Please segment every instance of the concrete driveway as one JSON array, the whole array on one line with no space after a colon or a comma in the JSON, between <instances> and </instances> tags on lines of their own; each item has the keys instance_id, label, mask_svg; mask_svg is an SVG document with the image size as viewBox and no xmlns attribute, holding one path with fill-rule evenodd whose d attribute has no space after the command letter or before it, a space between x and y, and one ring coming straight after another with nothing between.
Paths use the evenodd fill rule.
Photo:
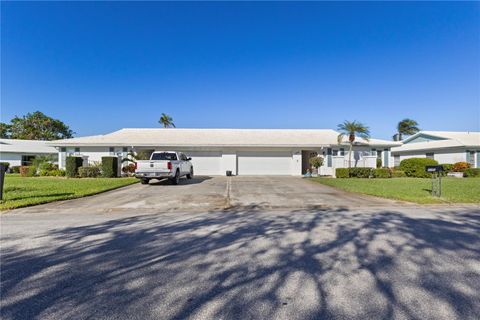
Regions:
<instances>
[{"instance_id":1,"label":"concrete driveway","mask_svg":"<svg viewBox=\"0 0 480 320\"><path fill-rule=\"evenodd\" d=\"M138 184L91 197L48 204L24 209L16 210L15 213L26 212L72 212L88 210L92 212L109 212L132 211L144 213L157 212L184 211L209 211L229 209L253 209L299 209L322 208L394 206L397 202L379 198L349 193L300 178L296 177L239 177L197 177L192 180L182 179L180 185L170 185L166 180L144 185Z\"/></svg>"}]
</instances>

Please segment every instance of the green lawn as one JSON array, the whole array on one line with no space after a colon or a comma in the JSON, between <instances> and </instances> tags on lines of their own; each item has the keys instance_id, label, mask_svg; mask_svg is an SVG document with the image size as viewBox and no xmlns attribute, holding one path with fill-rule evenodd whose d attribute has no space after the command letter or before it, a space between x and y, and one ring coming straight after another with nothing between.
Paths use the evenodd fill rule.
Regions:
<instances>
[{"instance_id":1,"label":"green lawn","mask_svg":"<svg viewBox=\"0 0 480 320\"><path fill-rule=\"evenodd\" d=\"M138 180L134 178L93 178L71 179L60 177L23 177L13 174L7 174L5 178L3 202L0 203L0 210L4 210L28 206L60 200L71 199L91 195L129 185L137 182Z\"/></svg>"},{"instance_id":2,"label":"green lawn","mask_svg":"<svg viewBox=\"0 0 480 320\"><path fill-rule=\"evenodd\" d=\"M480 203L480 178L442 178L442 198L431 197L431 179L409 178L375 179L362 179L356 178L344 179L322 178L311 178L312 181L339 188L347 191L360 193L393 199L409 201L423 204L444 203Z\"/></svg>"}]
</instances>

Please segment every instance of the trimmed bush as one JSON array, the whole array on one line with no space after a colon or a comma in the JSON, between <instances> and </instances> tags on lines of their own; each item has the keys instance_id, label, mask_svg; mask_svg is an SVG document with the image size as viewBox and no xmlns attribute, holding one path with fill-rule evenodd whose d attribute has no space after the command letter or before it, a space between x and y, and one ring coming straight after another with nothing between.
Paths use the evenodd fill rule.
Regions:
<instances>
[{"instance_id":1,"label":"trimmed bush","mask_svg":"<svg viewBox=\"0 0 480 320\"><path fill-rule=\"evenodd\" d=\"M22 166L13 166L9 169L11 169L11 173L18 173L16 174L20 173L20 167Z\"/></svg>"},{"instance_id":2,"label":"trimmed bush","mask_svg":"<svg viewBox=\"0 0 480 320\"><path fill-rule=\"evenodd\" d=\"M391 172L391 177L393 178L397 178L406 177L406 175L404 171L399 170L395 170Z\"/></svg>"},{"instance_id":3,"label":"trimmed bush","mask_svg":"<svg viewBox=\"0 0 480 320\"><path fill-rule=\"evenodd\" d=\"M34 166L21 166L19 172L22 177L32 177L36 175L36 167Z\"/></svg>"},{"instance_id":4,"label":"trimmed bush","mask_svg":"<svg viewBox=\"0 0 480 320\"><path fill-rule=\"evenodd\" d=\"M378 169L373 169L372 172L374 178L391 178L391 170L388 168L376 168Z\"/></svg>"},{"instance_id":5,"label":"trimmed bush","mask_svg":"<svg viewBox=\"0 0 480 320\"><path fill-rule=\"evenodd\" d=\"M356 167L354 168L350 168L350 169L349 173L350 177L359 178L368 178L370 177L372 173L372 169L370 168Z\"/></svg>"},{"instance_id":6,"label":"trimmed bush","mask_svg":"<svg viewBox=\"0 0 480 320\"><path fill-rule=\"evenodd\" d=\"M99 176L100 176L100 169L97 167L81 167L79 168L78 169L78 173L81 178L95 178Z\"/></svg>"},{"instance_id":7,"label":"trimmed bush","mask_svg":"<svg viewBox=\"0 0 480 320\"><path fill-rule=\"evenodd\" d=\"M80 157L72 157L70 156L66 158L66 176L72 178L73 178L78 176L78 168L80 168L81 167L83 163L83 159Z\"/></svg>"},{"instance_id":8,"label":"trimmed bush","mask_svg":"<svg viewBox=\"0 0 480 320\"><path fill-rule=\"evenodd\" d=\"M65 170L59 169L53 169L55 170L50 170L49 173L50 176L65 176L66 174Z\"/></svg>"},{"instance_id":9,"label":"trimmed bush","mask_svg":"<svg viewBox=\"0 0 480 320\"><path fill-rule=\"evenodd\" d=\"M376 160L376 168L381 168L382 166L382 159L378 158Z\"/></svg>"},{"instance_id":10,"label":"trimmed bush","mask_svg":"<svg viewBox=\"0 0 480 320\"><path fill-rule=\"evenodd\" d=\"M336 172L336 178L349 178L349 169L347 168L337 168L335 172Z\"/></svg>"},{"instance_id":11,"label":"trimmed bush","mask_svg":"<svg viewBox=\"0 0 480 320\"><path fill-rule=\"evenodd\" d=\"M423 178L427 178L431 177L431 173L427 173L425 170L425 166L438 165L438 163L436 160L428 158L410 158L401 161L400 165L400 169L405 172L406 176L411 177Z\"/></svg>"},{"instance_id":12,"label":"trimmed bush","mask_svg":"<svg viewBox=\"0 0 480 320\"><path fill-rule=\"evenodd\" d=\"M2 163L5 167L5 172L7 172L9 168L10 164L9 162L0 162L1 165Z\"/></svg>"},{"instance_id":13,"label":"trimmed bush","mask_svg":"<svg viewBox=\"0 0 480 320\"><path fill-rule=\"evenodd\" d=\"M465 170L470 168L470 164L466 162L458 162L453 165L453 171L456 172L464 172Z\"/></svg>"},{"instance_id":14,"label":"trimmed bush","mask_svg":"<svg viewBox=\"0 0 480 320\"><path fill-rule=\"evenodd\" d=\"M464 171L464 177L480 177L480 168L469 168Z\"/></svg>"},{"instance_id":15,"label":"trimmed bush","mask_svg":"<svg viewBox=\"0 0 480 320\"><path fill-rule=\"evenodd\" d=\"M122 167L122 172L126 174L130 174L135 173L135 167L136 167L134 163L131 163L126 166Z\"/></svg>"},{"instance_id":16,"label":"trimmed bush","mask_svg":"<svg viewBox=\"0 0 480 320\"><path fill-rule=\"evenodd\" d=\"M453 164L439 164L442 166L445 173L452 172L453 170Z\"/></svg>"},{"instance_id":17,"label":"trimmed bush","mask_svg":"<svg viewBox=\"0 0 480 320\"><path fill-rule=\"evenodd\" d=\"M117 177L118 175L118 158L116 157L102 157L102 176L108 178Z\"/></svg>"}]
</instances>

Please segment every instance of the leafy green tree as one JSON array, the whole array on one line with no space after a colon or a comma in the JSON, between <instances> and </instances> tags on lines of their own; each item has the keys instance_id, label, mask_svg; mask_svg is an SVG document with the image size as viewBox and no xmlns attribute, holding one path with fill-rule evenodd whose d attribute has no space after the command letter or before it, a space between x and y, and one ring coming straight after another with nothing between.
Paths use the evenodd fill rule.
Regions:
<instances>
[{"instance_id":1,"label":"leafy green tree","mask_svg":"<svg viewBox=\"0 0 480 320\"><path fill-rule=\"evenodd\" d=\"M1 138L5 139L10 137L10 133L11 127L9 124L4 123L0 123L0 138Z\"/></svg>"},{"instance_id":2,"label":"leafy green tree","mask_svg":"<svg viewBox=\"0 0 480 320\"><path fill-rule=\"evenodd\" d=\"M54 119L46 115L39 111L29 113L21 118L17 116L11 120L9 138L14 139L43 140L53 140L71 138L74 133L68 126L58 119Z\"/></svg>"},{"instance_id":3,"label":"leafy green tree","mask_svg":"<svg viewBox=\"0 0 480 320\"><path fill-rule=\"evenodd\" d=\"M359 122L355 121L351 122L349 121L345 121L341 124L339 124L337 128L340 133L337 138L340 145L343 141L344 137L347 136L350 145L349 150L349 168L351 168L351 161L352 155L353 145L357 136L369 142L370 136L369 128L363 124Z\"/></svg>"},{"instance_id":4,"label":"leafy green tree","mask_svg":"<svg viewBox=\"0 0 480 320\"><path fill-rule=\"evenodd\" d=\"M164 128L175 127L176 127L173 121L172 117L171 117L164 113L162 113L162 115L159 120L159 124L160 122L162 124Z\"/></svg>"},{"instance_id":5,"label":"leafy green tree","mask_svg":"<svg viewBox=\"0 0 480 320\"><path fill-rule=\"evenodd\" d=\"M397 126L397 134L393 136L395 141L399 141L403 140L403 135L412 135L420 131L420 128L418 127L418 123L414 120L406 118L399 122Z\"/></svg>"}]
</instances>

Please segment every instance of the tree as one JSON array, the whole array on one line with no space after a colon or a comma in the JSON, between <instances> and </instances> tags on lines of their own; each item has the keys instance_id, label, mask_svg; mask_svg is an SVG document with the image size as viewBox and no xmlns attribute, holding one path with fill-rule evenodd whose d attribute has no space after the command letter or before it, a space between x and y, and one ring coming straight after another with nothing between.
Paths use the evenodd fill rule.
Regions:
<instances>
[{"instance_id":1,"label":"tree","mask_svg":"<svg viewBox=\"0 0 480 320\"><path fill-rule=\"evenodd\" d=\"M39 111L29 113L21 118L17 116L11 120L8 130L8 134L9 138L14 139L41 140L54 140L72 138L74 133L68 126L58 119L54 119L46 115Z\"/></svg>"},{"instance_id":2,"label":"tree","mask_svg":"<svg viewBox=\"0 0 480 320\"><path fill-rule=\"evenodd\" d=\"M172 117L171 117L164 113L162 113L162 115L159 120L159 124L160 122L162 124L164 128L173 127L175 127L175 123L174 125L173 121Z\"/></svg>"},{"instance_id":3,"label":"tree","mask_svg":"<svg viewBox=\"0 0 480 320\"><path fill-rule=\"evenodd\" d=\"M348 136L348 140L350 145L349 150L349 168L351 168L351 162L353 146L355 140L357 136L369 142L370 136L369 128L363 124L359 122L355 121L351 122L349 121L345 121L337 127L340 132L337 138L340 145L342 143L345 136Z\"/></svg>"},{"instance_id":4,"label":"tree","mask_svg":"<svg viewBox=\"0 0 480 320\"><path fill-rule=\"evenodd\" d=\"M11 126L8 124L4 123L0 123L0 138L4 139L8 139L10 136L10 132Z\"/></svg>"},{"instance_id":5,"label":"tree","mask_svg":"<svg viewBox=\"0 0 480 320\"><path fill-rule=\"evenodd\" d=\"M418 127L418 123L414 120L406 118L399 122L397 126L397 134L393 137L395 141L399 141L403 140L403 135L412 135L420 131Z\"/></svg>"}]
</instances>

